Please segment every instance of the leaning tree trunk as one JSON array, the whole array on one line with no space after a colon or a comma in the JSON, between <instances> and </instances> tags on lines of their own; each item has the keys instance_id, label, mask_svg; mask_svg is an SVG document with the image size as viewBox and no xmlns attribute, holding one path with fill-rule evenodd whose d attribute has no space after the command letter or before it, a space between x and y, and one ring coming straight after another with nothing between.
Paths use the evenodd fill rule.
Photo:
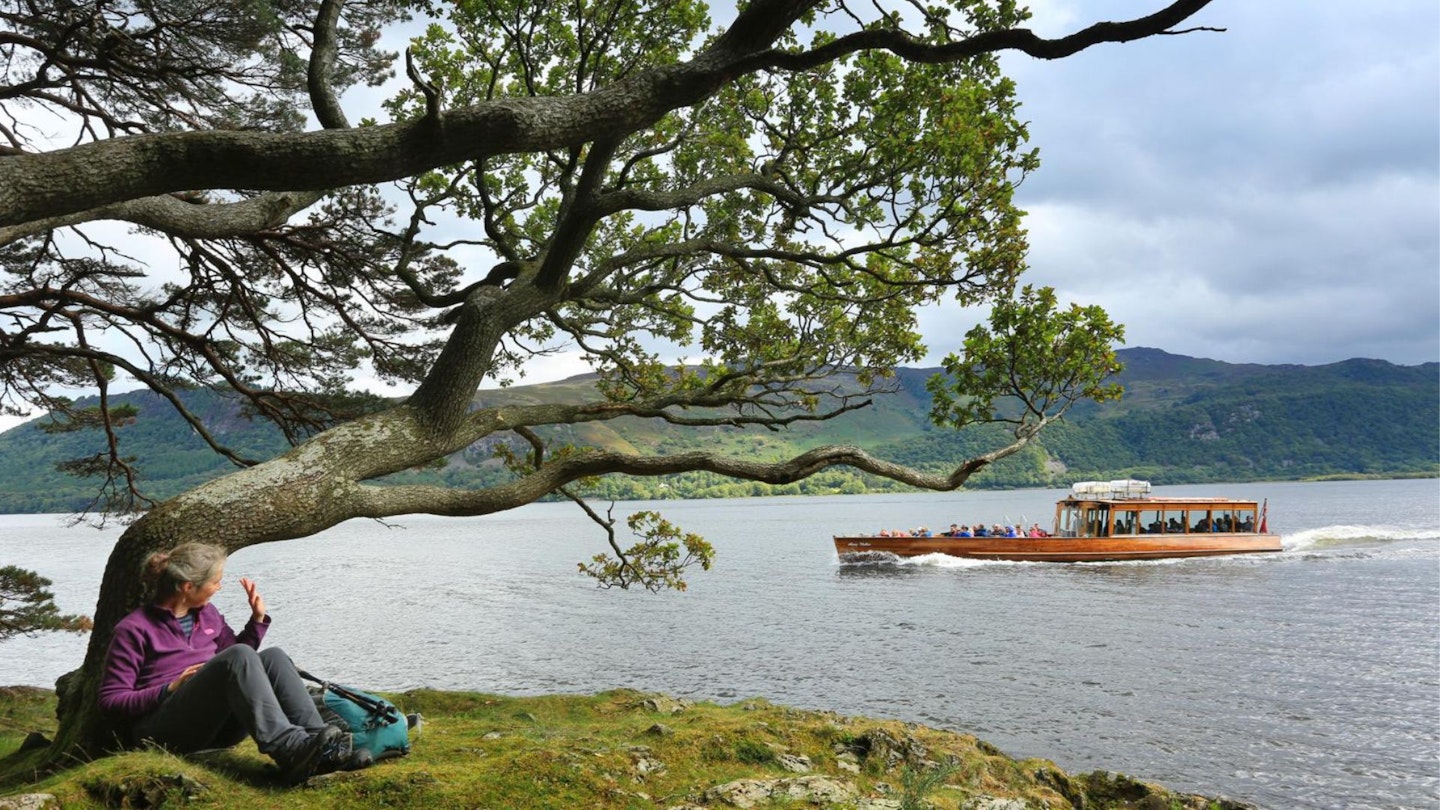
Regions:
<instances>
[{"instance_id":1,"label":"leaning tree trunk","mask_svg":"<svg viewBox=\"0 0 1440 810\"><path fill-rule=\"evenodd\" d=\"M116 622L142 602L141 567L150 554L186 542L207 542L233 552L252 545L312 535L350 518L367 514L367 505L359 481L407 468L454 450L422 426L412 409L401 406L336 427L275 459L207 483L158 506L124 531L108 559L94 616L94 627L82 666L57 681L60 723L49 761L58 764L95 756L116 747L115 727L98 711L96 693L107 649Z\"/></svg>"},{"instance_id":2,"label":"leaning tree trunk","mask_svg":"<svg viewBox=\"0 0 1440 810\"><path fill-rule=\"evenodd\" d=\"M86 759L120 747L119 728L96 705L100 674L114 626L122 617L141 602L143 590L139 575L144 562L152 553L172 547L178 543L177 537L191 537L186 528L164 519L157 511L131 525L116 543L107 562L94 615L94 627L81 668L61 676L56 683L59 728L48 759L52 763L62 763L75 758Z\"/></svg>"},{"instance_id":3,"label":"leaning tree trunk","mask_svg":"<svg viewBox=\"0 0 1440 810\"><path fill-rule=\"evenodd\" d=\"M106 565L94 618L94 628L82 667L58 681L60 725L48 762L58 766L115 748L115 730L98 709L96 693L113 627L126 613L139 605L142 597L139 575L143 561L152 553L189 541L208 542L233 552L252 545L309 536L357 516L385 517L432 509L431 505L380 497L363 482L436 460L467 446L501 426L500 421L468 419L472 395L487 372L501 337L510 327L553 302L554 295L522 287L510 290L488 287L475 292L458 317L446 345L420 387L406 403L335 426L277 458L212 481L161 504L131 526L120 538ZM519 499L531 500L543 493L533 492Z\"/></svg>"},{"instance_id":4,"label":"leaning tree trunk","mask_svg":"<svg viewBox=\"0 0 1440 810\"><path fill-rule=\"evenodd\" d=\"M119 538L107 562L94 615L94 627L81 668L66 674L57 681L59 726L51 758L92 757L119 747L116 725L98 708L96 694L110 638L117 622L143 601L143 588L139 577L145 560L152 554L186 542L205 542L225 548L228 553L275 537L275 531L295 523L274 513L278 496L272 487L253 486L258 466L209 483L157 507L128 528ZM302 513L319 510L319 497L300 490L293 484L285 488L283 499L287 509Z\"/></svg>"}]
</instances>

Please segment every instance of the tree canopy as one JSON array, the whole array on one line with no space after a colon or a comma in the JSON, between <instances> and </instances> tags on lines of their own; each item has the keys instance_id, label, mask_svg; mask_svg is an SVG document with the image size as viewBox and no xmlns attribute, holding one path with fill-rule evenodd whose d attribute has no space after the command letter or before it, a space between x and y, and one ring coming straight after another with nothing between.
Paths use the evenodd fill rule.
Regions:
<instances>
[{"instance_id":1,"label":"tree canopy","mask_svg":"<svg viewBox=\"0 0 1440 810\"><path fill-rule=\"evenodd\" d=\"M94 667L106 627L138 597L132 566L146 551L186 539L212 540L230 548L305 536L347 519L417 513L476 515L512 508L556 492L574 497L607 532L615 555L581 567L612 585L675 586L686 563L709 563L708 545L650 514L630 520L642 542L622 550L613 519L584 504L583 483L598 475L708 471L753 481L785 484L841 464L919 487L954 490L980 467L1017 451L1079 398L1109 398L1119 329L1097 308L1061 308L1049 292L1019 288L1027 245L1013 190L1039 163L996 55L1008 49L1051 60L1100 44L1176 32L1206 1L1176 2L1137 20L1098 23L1054 40L1035 36L1015 2L869 3L760 0L714 13L698 0L399 2L392 0L96 0L45 4L0 0L0 273L0 407L62 413L57 426L100 425L108 444L75 469L105 477L110 507L146 510L111 554L86 669ZM682 425L781 429L800 420L834 419L884 392L893 367L925 355L917 310L943 302L993 306L997 317L946 364L950 376L934 385L937 422L957 427L998 419L991 406L1006 398L1010 441L939 474L917 472L853 447L826 446L786 459L733 458L714 451L652 456L547 444L544 427L634 416ZM161 392L238 472L158 504L123 451L122 414L107 407L108 390L122 378ZM577 348L600 377L596 397L585 401L487 408L472 405L481 383L513 381L537 355ZM231 390L287 432L296 449L269 461L244 457L175 395L196 385ZM478 490L375 485L375 480L503 434L514 479ZM401 62L377 46L395 31L410 33L403 88L369 119L352 122L341 100L349 87L387 82ZM358 372L414 387L398 405L354 391ZM98 389L101 407L81 413L66 395Z\"/></svg>"}]
</instances>

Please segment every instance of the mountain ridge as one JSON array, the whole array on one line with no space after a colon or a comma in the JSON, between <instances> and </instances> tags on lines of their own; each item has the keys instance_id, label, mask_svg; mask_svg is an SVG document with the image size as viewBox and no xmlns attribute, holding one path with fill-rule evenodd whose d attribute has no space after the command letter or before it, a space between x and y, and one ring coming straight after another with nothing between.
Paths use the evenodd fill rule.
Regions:
<instances>
[{"instance_id":1,"label":"mountain ridge","mask_svg":"<svg viewBox=\"0 0 1440 810\"><path fill-rule=\"evenodd\" d=\"M967 487L1062 486L1076 478L1143 477L1167 483L1346 476L1440 475L1440 362L1405 367L1382 360L1355 358L1317 366L1234 364L1140 347L1120 350L1126 396L1116 403L1081 403L1030 447L978 474ZM705 448L757 458L784 458L822 444L855 444L882 458L937 472L1005 442L997 426L980 426L958 432L936 428L926 420L930 400L924 383L939 367L897 369L894 394L876 397L873 405L833 421L800 423L780 433L729 428L684 429L632 417L601 423L560 426L545 432L550 441L650 453ZM58 462L95 453L101 448L97 430L49 435L36 428L37 419L0 433L0 513L79 511L89 503L95 485L55 471ZM136 456L147 487L166 498L235 468L211 452L157 394L140 391L112 396L112 403L134 405L140 413L119 430L125 454ZM894 484L846 469L834 469L780 489L696 472L662 479L604 478L590 493L598 498L629 499L869 492L896 488ZM249 457L269 458L287 447L274 428L245 418L236 404L208 391L181 393L215 435ZM450 456L442 467L399 474L392 479L467 487L496 483L508 475L493 457L499 437L493 437ZM479 391L476 405L569 400L593 395L594 373L551 382Z\"/></svg>"}]
</instances>

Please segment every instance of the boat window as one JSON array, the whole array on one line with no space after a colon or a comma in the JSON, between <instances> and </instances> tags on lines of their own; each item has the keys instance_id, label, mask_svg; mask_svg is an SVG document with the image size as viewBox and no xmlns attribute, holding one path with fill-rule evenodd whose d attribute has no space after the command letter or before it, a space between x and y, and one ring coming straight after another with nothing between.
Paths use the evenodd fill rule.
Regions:
<instances>
[{"instance_id":1,"label":"boat window","mask_svg":"<svg viewBox=\"0 0 1440 810\"><path fill-rule=\"evenodd\" d=\"M1080 511L1077 505L1067 504L1060 509L1057 522L1057 534L1062 537L1073 537L1077 536L1080 523Z\"/></svg>"},{"instance_id":2,"label":"boat window","mask_svg":"<svg viewBox=\"0 0 1440 810\"><path fill-rule=\"evenodd\" d=\"M1209 510L1191 509L1189 512L1191 522L1189 530L1192 533L1207 533L1212 531L1212 522Z\"/></svg>"},{"instance_id":3,"label":"boat window","mask_svg":"<svg viewBox=\"0 0 1440 810\"><path fill-rule=\"evenodd\" d=\"M1117 512L1113 532L1116 535L1132 535L1138 533L1137 526L1144 526L1138 523L1137 510L1133 509L1124 509Z\"/></svg>"},{"instance_id":4,"label":"boat window","mask_svg":"<svg viewBox=\"0 0 1440 810\"><path fill-rule=\"evenodd\" d=\"M1184 533L1187 525L1187 514L1185 510L1181 509L1166 509L1163 514L1165 533Z\"/></svg>"},{"instance_id":5,"label":"boat window","mask_svg":"<svg viewBox=\"0 0 1440 810\"><path fill-rule=\"evenodd\" d=\"M1091 506L1085 510L1084 536L1091 537L1107 536L1109 512L1108 507L1102 506Z\"/></svg>"},{"instance_id":6,"label":"boat window","mask_svg":"<svg viewBox=\"0 0 1440 810\"><path fill-rule=\"evenodd\" d=\"M1233 510L1229 509L1221 509L1212 511L1213 519L1212 530L1218 532L1233 532L1237 531L1237 522L1235 519Z\"/></svg>"},{"instance_id":7,"label":"boat window","mask_svg":"<svg viewBox=\"0 0 1440 810\"><path fill-rule=\"evenodd\" d=\"M1138 512L1138 527L1139 533L1150 534L1157 534L1164 533L1165 527L1161 511L1157 509L1149 509Z\"/></svg>"},{"instance_id":8,"label":"boat window","mask_svg":"<svg viewBox=\"0 0 1440 810\"><path fill-rule=\"evenodd\" d=\"M1235 514L1238 525L1236 531L1241 532L1253 532L1257 531L1256 518L1256 510L1253 508L1243 508L1235 510Z\"/></svg>"}]
</instances>

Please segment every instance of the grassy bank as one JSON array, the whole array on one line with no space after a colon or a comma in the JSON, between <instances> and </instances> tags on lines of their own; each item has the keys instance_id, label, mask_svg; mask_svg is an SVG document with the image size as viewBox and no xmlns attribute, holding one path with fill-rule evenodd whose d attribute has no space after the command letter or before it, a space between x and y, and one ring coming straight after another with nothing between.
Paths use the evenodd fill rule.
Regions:
<instances>
[{"instance_id":1,"label":"grassy bank","mask_svg":"<svg viewBox=\"0 0 1440 810\"><path fill-rule=\"evenodd\" d=\"M0 809L23 794L49 794L64 808L120 807L267 808L403 807L426 808L802 808L1006 810L1037 808L1114 808L1235 810L1244 804L1179 794L1108 772L1068 776L1046 760L1015 760L972 736L901 723L790 709L756 699L722 707L623 690L591 696L512 697L422 690L390 696L404 711L424 714L423 730L412 736L412 754L362 771L321 776L298 788L281 788L273 765L248 742L234 749L182 758L156 751L137 751L82 764L40 779L33 772L44 751L18 751L29 731L54 732L54 693L46 689L0 687Z\"/></svg>"}]
</instances>

